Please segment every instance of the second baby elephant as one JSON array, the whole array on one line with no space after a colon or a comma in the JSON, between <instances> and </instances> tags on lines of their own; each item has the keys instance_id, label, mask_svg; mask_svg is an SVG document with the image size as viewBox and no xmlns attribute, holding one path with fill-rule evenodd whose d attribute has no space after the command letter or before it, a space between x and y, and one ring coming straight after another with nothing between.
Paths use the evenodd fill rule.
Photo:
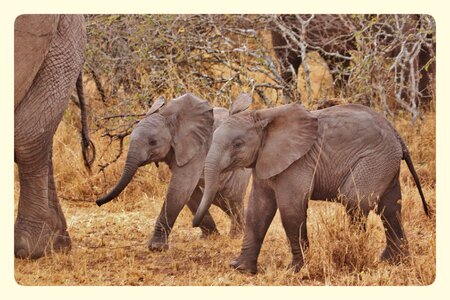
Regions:
<instances>
[{"instance_id":1,"label":"second baby elephant","mask_svg":"<svg viewBox=\"0 0 450 300\"><path fill-rule=\"evenodd\" d=\"M134 129L131 135L130 144L123 173L115 187L106 195L95 202L100 206L116 198L130 182L139 167L153 162L157 163L163 162L168 165L172 173L171 179L163 206L155 225L153 235L148 244L150 250L164 250L168 248L168 237L181 210L187 204L192 213L196 212L202 196L203 179L202 174L205 160L212 138L212 133L228 116L228 110L223 108L211 108L207 101L202 100L190 94L186 94L176 99L172 99L164 108L164 99L160 97L156 100L147 114ZM231 233L235 234L243 230L243 200L251 173L251 169L241 169L225 173L218 179L219 183L218 193L213 202L231 217ZM207 213L200 225L203 236L217 232L216 225L211 215Z\"/></svg>"},{"instance_id":2,"label":"second baby elephant","mask_svg":"<svg viewBox=\"0 0 450 300\"><path fill-rule=\"evenodd\" d=\"M407 148L399 135L386 119L366 106L347 104L310 112L297 103L253 111L235 112L216 130L205 164L205 193L193 222L194 227L199 225L220 185L216 179L223 173L244 167L253 168L253 184L246 213L244 237L240 256L230 264L233 268L253 273L257 272L257 260L263 240L278 207L292 253L292 267L298 272L304 264L304 252L308 246L306 219L308 200L341 200L350 215L368 214L370 209L376 208L385 229L387 244L381 258L395 261L403 254L407 254L407 246L401 223L401 194L399 178L401 160L405 160L419 191L426 214L428 209ZM244 107L250 105L251 97L241 97L237 106Z\"/></svg>"}]
</instances>

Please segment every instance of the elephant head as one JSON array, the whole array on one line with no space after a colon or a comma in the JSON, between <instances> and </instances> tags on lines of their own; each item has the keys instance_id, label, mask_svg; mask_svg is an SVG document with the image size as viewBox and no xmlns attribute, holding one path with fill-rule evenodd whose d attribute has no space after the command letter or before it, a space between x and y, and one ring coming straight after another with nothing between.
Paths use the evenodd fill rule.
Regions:
<instances>
[{"instance_id":1,"label":"elephant head","mask_svg":"<svg viewBox=\"0 0 450 300\"><path fill-rule=\"evenodd\" d=\"M197 227L210 206L217 192L220 174L240 168L254 168L253 175L260 179L267 179L277 175L287 168L294 162L307 153L317 139L318 131L318 121L313 115L298 104L290 104L275 108L263 109L256 111L243 111L237 108L247 107L251 102L251 98L246 95L236 99L230 111L231 116L214 133L212 143L205 162L205 191L201 203L193 221L193 226Z\"/></svg>"},{"instance_id":2,"label":"elephant head","mask_svg":"<svg viewBox=\"0 0 450 300\"><path fill-rule=\"evenodd\" d=\"M164 161L171 167L174 163L177 167L182 167L190 162L193 157L197 154L204 145L209 145L214 121L212 109L208 103L190 94L186 94L178 98L172 100L164 107L164 99L160 98L156 100L144 118L138 124L131 134L130 145L122 175L115 187L106 195L95 202L100 206L110 201L119 195L130 182L139 167L154 162L156 163Z\"/></svg>"}]
</instances>

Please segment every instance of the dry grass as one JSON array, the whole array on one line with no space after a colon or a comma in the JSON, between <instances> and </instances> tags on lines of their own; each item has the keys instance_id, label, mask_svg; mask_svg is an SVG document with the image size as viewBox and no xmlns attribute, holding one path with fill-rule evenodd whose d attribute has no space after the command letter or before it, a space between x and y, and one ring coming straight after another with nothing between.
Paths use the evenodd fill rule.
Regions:
<instances>
[{"instance_id":1,"label":"dry grass","mask_svg":"<svg viewBox=\"0 0 450 300\"><path fill-rule=\"evenodd\" d=\"M170 238L170 249L164 253L148 251L145 245L151 235L156 218L162 205L170 175L168 168L162 164L158 170L154 165L141 168L130 185L116 200L100 208L93 201L112 187L121 174L124 157L106 169L105 174L88 174L81 162L78 109L71 104L54 138L54 160L57 188L67 220L74 247L69 254L54 254L35 261L15 259L15 278L20 285L428 285L434 282L436 272L435 171L435 112L428 113L412 127L407 117L397 118L395 124L409 147L427 199L433 213L431 218L427 218L423 211L419 195L405 163L402 163L401 178L403 198L402 215L411 255L397 266L378 261L385 244L384 232L379 217L373 213L369 215L366 232L359 231L348 222L343 207L336 203L311 202L308 212L308 232L310 243L306 264L300 273L295 274L286 267L290 261L290 252L278 214L273 221L263 245L259 260L259 273L255 276L240 273L229 268L228 264L240 251L241 237L233 239L227 234L230 224L225 214L213 206L211 211L222 235L205 239L200 239L200 230L191 227L192 216L187 208L183 209L176 223ZM100 157L105 161L113 160L115 152L98 133L93 133L93 139ZM319 98L329 94L329 78L314 78L312 96ZM18 201L19 189L16 167L15 196L16 214ZM92 103L93 111L101 108ZM88 84L87 93L93 93Z\"/></svg>"}]
</instances>

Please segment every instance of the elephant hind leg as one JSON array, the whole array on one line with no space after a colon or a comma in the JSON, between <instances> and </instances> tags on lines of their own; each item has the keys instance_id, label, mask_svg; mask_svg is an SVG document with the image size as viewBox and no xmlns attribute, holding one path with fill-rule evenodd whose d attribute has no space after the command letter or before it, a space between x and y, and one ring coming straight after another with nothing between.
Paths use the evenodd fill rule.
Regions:
<instances>
[{"instance_id":1,"label":"elephant hind leg","mask_svg":"<svg viewBox=\"0 0 450 300\"><path fill-rule=\"evenodd\" d=\"M16 257L21 258L38 258L44 255L46 251L52 231L52 226L49 221L47 180L48 182L48 168L45 166L36 166L30 167L19 162L18 165L19 169L20 191L18 210L14 228L14 252Z\"/></svg>"},{"instance_id":2,"label":"elephant hind leg","mask_svg":"<svg viewBox=\"0 0 450 300\"><path fill-rule=\"evenodd\" d=\"M202 232L202 238L208 236L212 234L217 234L219 233L216 227L216 225L213 218L209 212L210 211L208 211L203 219L201 225L200 223L200 228ZM202 193L199 187L197 186L194 191L190 199L187 204L188 208L194 216L198 208L202 198Z\"/></svg>"},{"instance_id":3,"label":"elephant hind leg","mask_svg":"<svg viewBox=\"0 0 450 300\"><path fill-rule=\"evenodd\" d=\"M389 187L380 199L380 202L376 212L380 215L383 224L386 236L386 247L382 254L381 259L397 263L402 256L407 256L408 252L407 246L407 242L401 222L401 190L398 175L398 173Z\"/></svg>"},{"instance_id":4,"label":"elephant hind leg","mask_svg":"<svg viewBox=\"0 0 450 300\"><path fill-rule=\"evenodd\" d=\"M71 243L67 228L66 221L57 197L53 175L53 166L51 158L52 152L48 149L42 149L42 153L36 156L38 163L30 165L26 163L27 157L21 153L17 154L19 168L20 186L19 208L15 226L15 256L21 258L38 258L51 251L66 251L71 249Z\"/></svg>"},{"instance_id":5,"label":"elephant hind leg","mask_svg":"<svg viewBox=\"0 0 450 300\"><path fill-rule=\"evenodd\" d=\"M71 250L71 240L69 234L67 230L67 223L63 212L56 192L56 188L54 180L53 172L52 151L50 151L49 156L49 163L48 186L48 199L49 209L51 213L51 217L53 218L54 233L53 242L53 250L59 252L59 251L66 252Z\"/></svg>"},{"instance_id":6,"label":"elephant hind leg","mask_svg":"<svg viewBox=\"0 0 450 300\"><path fill-rule=\"evenodd\" d=\"M357 228L361 230L366 230L366 225L367 217L370 211L369 201L368 197L364 192L359 189L353 179L354 178L349 178L346 183L341 190L341 194L339 195L339 199L345 207L345 209L352 225Z\"/></svg>"},{"instance_id":7,"label":"elephant hind leg","mask_svg":"<svg viewBox=\"0 0 450 300\"><path fill-rule=\"evenodd\" d=\"M364 228L367 217L371 209L374 209L382 195L386 194L386 191L391 188L392 182L398 175L399 166L401 157L387 152L383 157L381 152L378 156L368 156L361 159L358 162L350 171L349 175L340 190L343 203L353 223L360 228ZM381 154L382 158L378 158Z\"/></svg>"}]
</instances>

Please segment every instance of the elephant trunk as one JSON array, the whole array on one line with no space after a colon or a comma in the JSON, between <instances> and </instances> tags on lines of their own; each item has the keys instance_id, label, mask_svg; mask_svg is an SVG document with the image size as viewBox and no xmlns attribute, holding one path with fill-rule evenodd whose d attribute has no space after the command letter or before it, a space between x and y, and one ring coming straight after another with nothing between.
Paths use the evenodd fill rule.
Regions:
<instances>
[{"instance_id":1,"label":"elephant trunk","mask_svg":"<svg viewBox=\"0 0 450 300\"><path fill-rule=\"evenodd\" d=\"M130 182L135 174L137 170L140 165L140 160L136 159L129 153L127 157L124 169L121 177L118 182L110 192L96 201L96 205L100 206L112 200L120 194Z\"/></svg>"},{"instance_id":2,"label":"elephant trunk","mask_svg":"<svg viewBox=\"0 0 450 300\"><path fill-rule=\"evenodd\" d=\"M205 184L205 188L201 202L194 217L192 225L195 227L199 227L204 217L215 198L217 192L219 188L220 182L219 178L221 174L223 169L220 162L224 158L219 155L220 151L214 151L214 149L211 149L206 159L205 164L204 170Z\"/></svg>"}]
</instances>

